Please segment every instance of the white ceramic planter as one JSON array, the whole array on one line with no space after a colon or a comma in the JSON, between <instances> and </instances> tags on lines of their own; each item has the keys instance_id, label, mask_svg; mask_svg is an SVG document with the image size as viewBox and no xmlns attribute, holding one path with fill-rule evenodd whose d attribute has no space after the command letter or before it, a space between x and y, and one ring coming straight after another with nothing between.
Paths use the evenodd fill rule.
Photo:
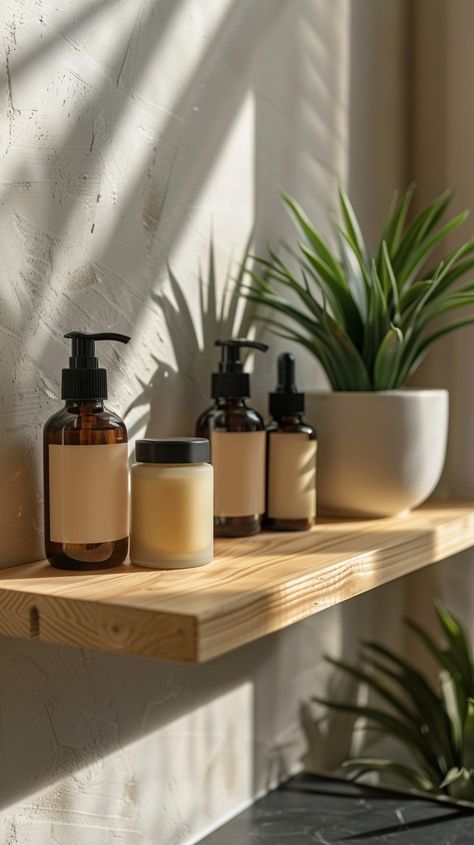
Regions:
<instances>
[{"instance_id":1,"label":"white ceramic planter","mask_svg":"<svg viewBox=\"0 0 474 845\"><path fill-rule=\"evenodd\" d=\"M307 394L307 416L318 432L318 513L360 516L384 516L393 515L415 507L420 504L432 493L438 482L444 465L446 452L449 410L448 392L444 390L402 390L381 392L331 392Z\"/></svg>"}]
</instances>

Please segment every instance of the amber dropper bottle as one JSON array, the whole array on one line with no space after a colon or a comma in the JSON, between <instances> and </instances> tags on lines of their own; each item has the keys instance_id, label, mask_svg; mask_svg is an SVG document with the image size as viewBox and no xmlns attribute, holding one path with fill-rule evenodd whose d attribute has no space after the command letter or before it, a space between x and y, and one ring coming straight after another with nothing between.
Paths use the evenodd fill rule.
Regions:
<instances>
[{"instance_id":1,"label":"amber dropper bottle","mask_svg":"<svg viewBox=\"0 0 474 845\"><path fill-rule=\"evenodd\" d=\"M72 341L72 353L69 359L69 369L62 369L62 396L66 405L47 421L44 428L44 486L45 552L50 564L56 568L79 570L99 570L121 564L127 556L129 528L127 431L124 422L104 405L107 394L107 374L105 369L99 367L95 351L95 341L112 340L127 343L130 338L122 334L70 332L64 336Z\"/></svg>"},{"instance_id":2,"label":"amber dropper bottle","mask_svg":"<svg viewBox=\"0 0 474 845\"><path fill-rule=\"evenodd\" d=\"M282 353L277 360L278 384L276 390L269 397L269 408L272 419L267 426L268 441L267 448L267 506L265 526L274 530L289 531L308 530L314 524L316 516L316 463L317 437L315 429L304 421L305 394L297 390L295 383L295 357L290 353Z\"/></svg>"}]
</instances>

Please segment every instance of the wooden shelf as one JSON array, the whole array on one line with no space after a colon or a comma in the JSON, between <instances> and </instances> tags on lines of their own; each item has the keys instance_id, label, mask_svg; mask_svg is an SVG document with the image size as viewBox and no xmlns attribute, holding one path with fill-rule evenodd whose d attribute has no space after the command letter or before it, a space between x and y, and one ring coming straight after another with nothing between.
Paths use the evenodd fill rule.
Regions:
<instances>
[{"instance_id":1,"label":"wooden shelf","mask_svg":"<svg viewBox=\"0 0 474 845\"><path fill-rule=\"evenodd\" d=\"M336 604L474 545L474 503L432 503L406 515L382 520L328 520L317 525L311 532L296 534L263 533L251 538L217 540L215 562L202 568L173 571L146 570L129 565L97 574L60 572L42 561L5 570L0 573L0 633L19 638L37 638L51 643L68 644L113 652L195 663L213 658L259 637L281 629Z\"/></svg>"}]
</instances>

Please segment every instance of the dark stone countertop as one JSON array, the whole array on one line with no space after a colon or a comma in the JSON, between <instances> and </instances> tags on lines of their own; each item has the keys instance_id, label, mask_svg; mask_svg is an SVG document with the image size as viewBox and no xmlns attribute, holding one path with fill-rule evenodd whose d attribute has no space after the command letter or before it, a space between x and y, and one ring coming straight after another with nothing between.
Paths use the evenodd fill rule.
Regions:
<instances>
[{"instance_id":1,"label":"dark stone countertop","mask_svg":"<svg viewBox=\"0 0 474 845\"><path fill-rule=\"evenodd\" d=\"M200 845L321 845L347 845L364 842L373 845L384 843L391 845L474 845L474 812L451 805L335 780L306 775L300 775L266 796L216 831L201 841Z\"/></svg>"}]
</instances>

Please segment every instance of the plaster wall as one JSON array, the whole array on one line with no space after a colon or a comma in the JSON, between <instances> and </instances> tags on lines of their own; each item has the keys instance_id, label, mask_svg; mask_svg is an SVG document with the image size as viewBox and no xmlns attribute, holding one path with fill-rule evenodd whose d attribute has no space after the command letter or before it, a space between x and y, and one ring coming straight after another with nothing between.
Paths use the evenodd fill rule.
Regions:
<instances>
[{"instance_id":1,"label":"plaster wall","mask_svg":"<svg viewBox=\"0 0 474 845\"><path fill-rule=\"evenodd\" d=\"M5 566L42 556L40 455L42 422L58 407L60 369L68 353L61 335L73 328L116 329L133 336L127 348L103 348L102 359L109 369L110 405L126 416L131 436L191 432L195 415L207 405L214 337L232 328L215 312L214 299L222 301L222 279L229 262L240 255L254 224L257 247L290 230L276 193L278 184L296 195L323 227L333 206L337 180L347 180L369 226L374 224L394 185L404 183L403 138L403 102L395 80L402 50L404 3L372 0L79 0L4 0L0 12L3 73L0 82L0 187L2 259L0 273L0 560ZM337 720L313 726L302 701L336 683L322 662L324 650L351 656L360 633L388 630L406 588L401 583L258 642L202 667L192 668L11 640L0 639L0 842L6 845L108 845L185 845L304 763L330 769L347 751L348 737ZM255 402L261 408L273 378L276 342L254 378ZM210 233L214 239L218 280L216 292L199 282L199 265L206 269ZM376 122L369 105L372 92L377 92L377 122L392 127L390 145L373 155ZM307 390L325 384L317 365L302 355L300 381ZM368 62L377 32L390 30L381 65ZM170 262L176 281L171 283L165 262Z\"/></svg>"}]
</instances>

